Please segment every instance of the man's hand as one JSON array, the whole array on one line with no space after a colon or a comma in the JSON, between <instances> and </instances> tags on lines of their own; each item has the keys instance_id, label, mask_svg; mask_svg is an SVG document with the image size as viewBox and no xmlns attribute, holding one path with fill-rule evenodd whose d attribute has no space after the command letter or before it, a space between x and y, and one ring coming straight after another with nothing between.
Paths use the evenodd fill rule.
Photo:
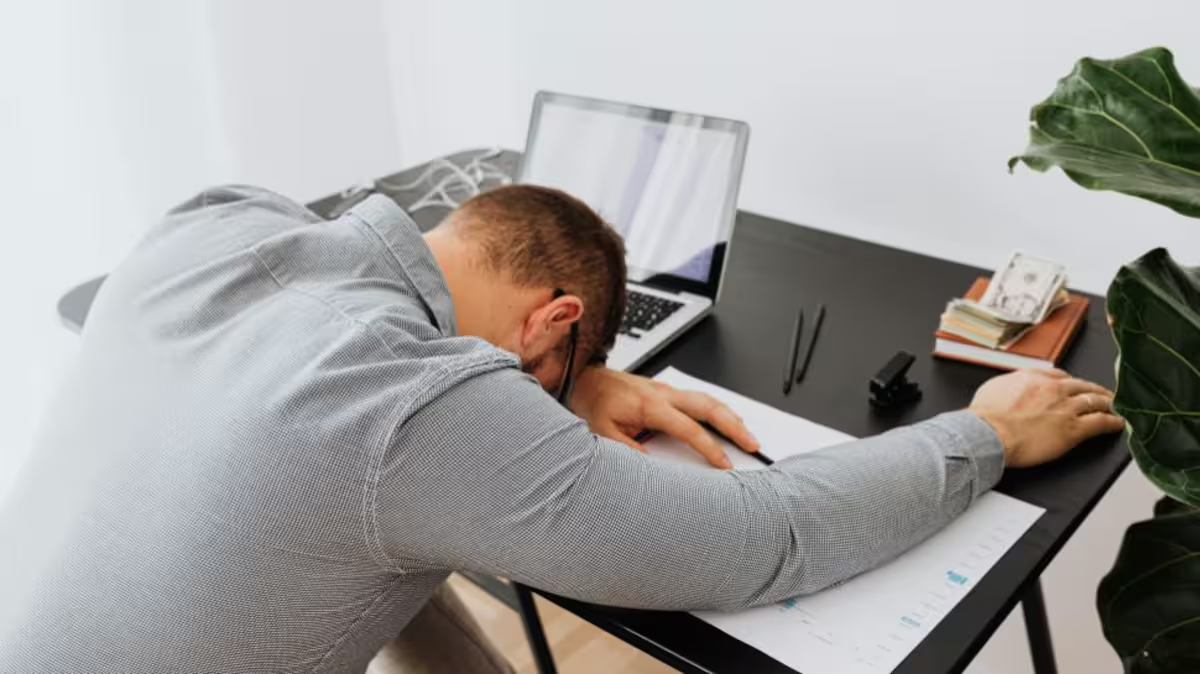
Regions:
<instances>
[{"instance_id":1,"label":"man's hand","mask_svg":"<svg viewBox=\"0 0 1200 674\"><path fill-rule=\"evenodd\" d=\"M759 444L746 428L740 417L724 404L706 394L678 390L668 385L642 377L600 367L589 367L582 372L576 383L570 404L573 411L588 422L590 428L594 433L623 443L644 453L646 449L633 438L645 430L663 432L689 445L714 466L725 469L732 467L716 439L699 424L706 423L747 452L758 452Z\"/></svg>"},{"instance_id":2,"label":"man's hand","mask_svg":"<svg viewBox=\"0 0 1200 674\"><path fill-rule=\"evenodd\" d=\"M1124 428L1124 421L1112 413L1113 393L1096 384L1075 378L1060 370L1023 370L994 378L979 388L969 408L994 428L1003 444L1006 464L1011 467L1030 467L1054 460L1087 439L1101 434L1117 432Z\"/></svg>"}]
</instances>

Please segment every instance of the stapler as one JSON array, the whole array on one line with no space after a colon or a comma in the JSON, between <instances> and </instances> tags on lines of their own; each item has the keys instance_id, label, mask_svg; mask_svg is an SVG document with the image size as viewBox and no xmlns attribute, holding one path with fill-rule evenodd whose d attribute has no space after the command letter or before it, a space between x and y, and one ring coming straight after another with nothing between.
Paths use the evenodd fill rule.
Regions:
<instances>
[{"instance_id":1,"label":"stapler","mask_svg":"<svg viewBox=\"0 0 1200 674\"><path fill-rule=\"evenodd\" d=\"M875 408L888 409L918 401L922 398L922 393L917 383L907 380L907 372L916 359L914 355L905 351L899 351L888 362L870 381L870 402Z\"/></svg>"}]
</instances>

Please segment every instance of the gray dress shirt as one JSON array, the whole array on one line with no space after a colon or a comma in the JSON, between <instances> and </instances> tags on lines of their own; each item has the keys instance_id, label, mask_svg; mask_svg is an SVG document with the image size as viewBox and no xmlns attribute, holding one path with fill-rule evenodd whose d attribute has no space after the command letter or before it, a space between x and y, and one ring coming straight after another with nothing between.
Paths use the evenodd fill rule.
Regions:
<instances>
[{"instance_id":1,"label":"gray dress shirt","mask_svg":"<svg viewBox=\"0 0 1200 674\"><path fill-rule=\"evenodd\" d=\"M999 480L1003 451L989 426L968 412L951 413L895 432L778 462L770 471L730 472L664 463L594 435L520 370L517 358L478 339L456 335L453 305L439 268L412 221L387 198L375 195L332 223L264 189L229 187L209 190L171 212L109 277L89 314L77 363L50 409L47 426L0 519L0 672L361 672L380 645L400 631L452 569L501 575L586 601L655 609L737 609L819 590L886 561L938 530Z\"/></svg>"}]
</instances>

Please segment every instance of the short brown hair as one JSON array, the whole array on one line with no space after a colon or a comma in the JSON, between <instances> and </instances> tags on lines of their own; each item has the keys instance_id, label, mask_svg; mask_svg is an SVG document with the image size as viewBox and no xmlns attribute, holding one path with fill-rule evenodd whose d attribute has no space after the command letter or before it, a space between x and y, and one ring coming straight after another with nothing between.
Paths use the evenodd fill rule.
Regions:
<instances>
[{"instance_id":1,"label":"short brown hair","mask_svg":"<svg viewBox=\"0 0 1200 674\"><path fill-rule=\"evenodd\" d=\"M485 262L496 271L507 273L515 284L530 287L559 288L583 300L584 313L579 323L579 362L595 361L613 347L625 309L626 295L626 271L624 245L620 235L586 204L562 191L533 185L514 185L499 188L477 195L460 206L451 217L456 226L463 226L483 244Z\"/></svg>"}]
</instances>

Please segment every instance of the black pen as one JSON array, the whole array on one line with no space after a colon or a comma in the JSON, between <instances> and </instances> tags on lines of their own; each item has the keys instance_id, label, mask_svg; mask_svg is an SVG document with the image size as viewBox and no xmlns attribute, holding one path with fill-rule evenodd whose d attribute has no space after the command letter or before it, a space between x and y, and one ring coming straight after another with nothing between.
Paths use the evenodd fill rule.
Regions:
<instances>
[{"instance_id":1,"label":"black pen","mask_svg":"<svg viewBox=\"0 0 1200 674\"><path fill-rule=\"evenodd\" d=\"M821 329L826 309L824 304L820 304L818 307L813 329L802 363L795 377L795 382L799 383L803 380L809 365L817 338Z\"/></svg>"},{"instance_id":2,"label":"black pen","mask_svg":"<svg viewBox=\"0 0 1200 674\"><path fill-rule=\"evenodd\" d=\"M701 422L701 426L707 431L741 451L755 458L765 465L770 466L775 462L772 459L761 452L751 452L743 449L735 442L706 422ZM656 433L650 430L644 430L633 439L637 442L642 443L654 437Z\"/></svg>"},{"instance_id":3,"label":"black pen","mask_svg":"<svg viewBox=\"0 0 1200 674\"><path fill-rule=\"evenodd\" d=\"M751 452L742 448L735 442L717 429L706 422L702 422L701 426L709 432L743 452L757 459L765 465L770 466L775 462L769 457L760 452Z\"/></svg>"},{"instance_id":4,"label":"black pen","mask_svg":"<svg viewBox=\"0 0 1200 674\"><path fill-rule=\"evenodd\" d=\"M799 308L791 341L789 345L787 363L784 375L783 388L783 392L786 397L789 394L792 387L796 372L797 359L797 355L804 319L804 313L803 306Z\"/></svg>"}]
</instances>

